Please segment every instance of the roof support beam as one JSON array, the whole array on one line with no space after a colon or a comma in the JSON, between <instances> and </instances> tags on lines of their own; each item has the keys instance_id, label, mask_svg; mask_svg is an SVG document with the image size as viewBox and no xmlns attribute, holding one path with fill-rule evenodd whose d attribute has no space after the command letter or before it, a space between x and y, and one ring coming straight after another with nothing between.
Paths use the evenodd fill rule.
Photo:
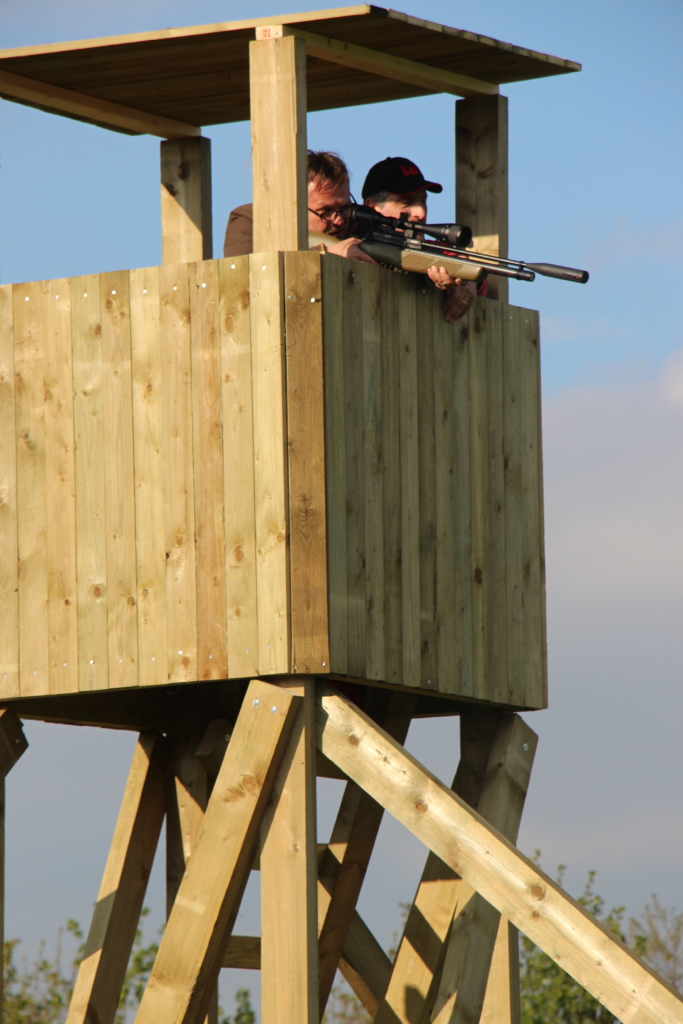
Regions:
<instances>
[{"instance_id":1,"label":"roof support beam","mask_svg":"<svg viewBox=\"0 0 683 1024\"><path fill-rule=\"evenodd\" d=\"M315 34L291 25L270 25L256 28L256 39L261 40L293 35L305 40L307 55L361 71L397 80L437 93L448 93L461 97L498 95L499 85L343 41Z\"/></svg>"},{"instance_id":2,"label":"roof support beam","mask_svg":"<svg viewBox=\"0 0 683 1024\"><path fill-rule=\"evenodd\" d=\"M200 127L131 108L102 99L0 70L0 95L11 100L17 100L53 112L93 122L101 126L134 134L148 134L167 139L174 139L201 135Z\"/></svg>"}]
</instances>

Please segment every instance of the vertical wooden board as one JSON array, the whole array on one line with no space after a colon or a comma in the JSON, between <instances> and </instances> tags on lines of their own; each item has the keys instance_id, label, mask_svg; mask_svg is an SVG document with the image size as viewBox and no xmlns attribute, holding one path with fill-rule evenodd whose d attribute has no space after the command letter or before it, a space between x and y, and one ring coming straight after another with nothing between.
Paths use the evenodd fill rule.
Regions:
<instances>
[{"instance_id":1,"label":"vertical wooden board","mask_svg":"<svg viewBox=\"0 0 683 1024\"><path fill-rule=\"evenodd\" d=\"M362 394L362 407L363 441L362 452L364 533L365 537L365 592L366 678L381 680L386 679L385 648L384 593L383 466L382 424L383 412L382 392L383 388L381 355L380 290L381 267L366 267L364 271L361 317L363 337Z\"/></svg>"},{"instance_id":2,"label":"vertical wooden board","mask_svg":"<svg viewBox=\"0 0 683 1024\"><path fill-rule=\"evenodd\" d=\"M470 437L471 525L472 544L470 576L472 591L472 697L488 699L489 681L487 674L488 570L487 558L488 554L489 505L488 396L487 380L486 339L487 334L486 321L488 310L485 299L477 300L470 315L469 377Z\"/></svg>"},{"instance_id":3,"label":"vertical wooden board","mask_svg":"<svg viewBox=\"0 0 683 1024\"><path fill-rule=\"evenodd\" d=\"M0 462L0 590L3 612L0 618L0 698L19 697L19 609L18 586L16 445L15 420L15 376L12 285L0 286L0 448L2 455Z\"/></svg>"},{"instance_id":4,"label":"vertical wooden board","mask_svg":"<svg viewBox=\"0 0 683 1024\"><path fill-rule=\"evenodd\" d=\"M404 678L403 669L402 570L400 410L400 380L399 363L401 340L399 328L400 318L400 303L403 293L398 277L387 269L380 274L380 310L382 329L382 424L383 488L384 584L385 670L387 682L402 683Z\"/></svg>"},{"instance_id":5,"label":"vertical wooden board","mask_svg":"<svg viewBox=\"0 0 683 1024\"><path fill-rule=\"evenodd\" d=\"M503 320L509 316L509 307L501 302L489 302L487 306L486 334L489 484L488 497L487 578L485 584L487 591L486 614L487 699L503 703L508 703L508 675L506 603L506 586L509 582L506 563L506 490L505 467L505 408L504 357L509 351L504 342Z\"/></svg>"},{"instance_id":6,"label":"vertical wooden board","mask_svg":"<svg viewBox=\"0 0 683 1024\"><path fill-rule=\"evenodd\" d=\"M136 545L133 434L131 344L130 333L129 276L126 271L103 274L101 280L102 339L105 452L105 506L107 567L109 687L130 687L138 684Z\"/></svg>"},{"instance_id":7,"label":"vertical wooden board","mask_svg":"<svg viewBox=\"0 0 683 1024\"><path fill-rule=\"evenodd\" d=\"M192 385L189 282L187 265L159 267L159 299L163 366L163 454L165 486L165 543L167 620L168 638L165 656L165 672L170 683L197 680L197 612L195 540L195 518L192 409Z\"/></svg>"},{"instance_id":8,"label":"vertical wooden board","mask_svg":"<svg viewBox=\"0 0 683 1024\"><path fill-rule=\"evenodd\" d=\"M525 614L523 587L523 536L525 512L522 486L522 462L523 456L522 417L521 364L519 310L515 307L503 306L503 342L505 365L505 502L506 568L505 572L508 676L507 697L510 704L524 704L525 668L523 662L524 618Z\"/></svg>"},{"instance_id":9,"label":"vertical wooden board","mask_svg":"<svg viewBox=\"0 0 683 1024\"><path fill-rule=\"evenodd\" d=\"M523 590L524 608L523 639L524 705L532 707L547 707L547 681L545 615L544 530L543 511L541 404L540 351L539 315L536 311L520 309L518 313L519 319L521 397L521 448L522 508L523 513L522 532Z\"/></svg>"},{"instance_id":10,"label":"vertical wooden board","mask_svg":"<svg viewBox=\"0 0 683 1024\"><path fill-rule=\"evenodd\" d=\"M362 264L350 263L345 268L343 279L343 337L345 433L347 575L347 670L349 675L364 679L366 672L365 562L366 556L364 501L362 396L363 392L363 327L361 314L367 267Z\"/></svg>"},{"instance_id":11,"label":"vertical wooden board","mask_svg":"<svg viewBox=\"0 0 683 1024\"><path fill-rule=\"evenodd\" d=\"M343 324L344 310L343 300L344 276L348 266L342 258L331 257L321 260L323 354L324 370L325 445L327 531L328 603L330 655L331 671L347 674L347 578L346 555L346 482Z\"/></svg>"},{"instance_id":12,"label":"vertical wooden board","mask_svg":"<svg viewBox=\"0 0 683 1024\"><path fill-rule=\"evenodd\" d=\"M220 331L222 385L226 580L228 675L233 678L257 674L258 627L257 612L254 482L254 451L249 280L249 259L245 256L219 261Z\"/></svg>"},{"instance_id":13,"label":"vertical wooden board","mask_svg":"<svg viewBox=\"0 0 683 1024\"><path fill-rule=\"evenodd\" d=\"M455 401L456 350L461 347L462 323L454 327L443 322L434 325L434 381L435 521L435 615L438 674L438 688L440 692L456 693L458 684L457 655L463 640L460 630L458 598L461 589L458 585L456 562L456 548L463 541L457 532L457 504L462 496L456 480L457 436L457 424L464 411Z\"/></svg>"},{"instance_id":14,"label":"vertical wooden board","mask_svg":"<svg viewBox=\"0 0 683 1024\"><path fill-rule=\"evenodd\" d=\"M76 554L75 452L71 322L71 285L69 279L46 281L43 288L43 319L46 354L45 383L45 402L46 486L50 509L47 521L48 618L49 687L51 694L78 691L78 620Z\"/></svg>"},{"instance_id":15,"label":"vertical wooden board","mask_svg":"<svg viewBox=\"0 0 683 1024\"><path fill-rule=\"evenodd\" d=\"M441 667L438 663L438 651L436 609L436 469L435 434L435 336L439 330L443 315L441 295L419 279L412 282L416 294L417 306L416 322L418 343L417 356L418 422L419 526L420 645L420 685L429 689L438 689Z\"/></svg>"},{"instance_id":16,"label":"vertical wooden board","mask_svg":"<svg viewBox=\"0 0 683 1024\"><path fill-rule=\"evenodd\" d=\"M472 479L470 455L471 434L470 383L470 348L473 343L472 334L476 312L471 312L458 324L453 342L453 447L454 501L452 526L455 537L455 600L454 605L456 646L455 687L454 692L464 696L472 696L474 692L473 647L473 612L472 601L473 579L472 556Z\"/></svg>"},{"instance_id":17,"label":"vertical wooden board","mask_svg":"<svg viewBox=\"0 0 683 1024\"><path fill-rule=\"evenodd\" d=\"M48 642L48 625L47 494L45 438L45 353L42 316L42 283L35 283L15 285L13 290L15 355L17 460L17 503L19 579L20 663L20 691L23 696L49 693Z\"/></svg>"},{"instance_id":18,"label":"vertical wooden board","mask_svg":"<svg viewBox=\"0 0 683 1024\"><path fill-rule=\"evenodd\" d=\"M193 444L195 475L195 513L197 592L197 679L226 678L228 674L227 659L227 609L225 575L226 558L225 552L222 392L221 381L218 268L216 260L190 265L193 432Z\"/></svg>"},{"instance_id":19,"label":"vertical wooden board","mask_svg":"<svg viewBox=\"0 0 683 1024\"><path fill-rule=\"evenodd\" d=\"M289 671L291 661L289 571L288 543L287 460L286 450L284 332L281 258L276 252L250 257L251 328L252 350L252 386L254 417L255 498L258 625L258 665L260 674Z\"/></svg>"},{"instance_id":20,"label":"vertical wooden board","mask_svg":"<svg viewBox=\"0 0 683 1024\"><path fill-rule=\"evenodd\" d=\"M76 548L79 661L78 675L80 691L108 688L108 648L107 633L108 621L105 508L105 453L103 375L100 294L101 281L97 274L71 279L75 455L76 529Z\"/></svg>"},{"instance_id":21,"label":"vertical wooden board","mask_svg":"<svg viewBox=\"0 0 683 1024\"><path fill-rule=\"evenodd\" d=\"M420 517L418 423L419 402L418 387L418 340L416 316L416 298L412 281L400 279L398 285L400 291L399 312L399 364L400 398L399 410L401 466L401 542L403 661L403 684L419 687L421 674L420 657Z\"/></svg>"},{"instance_id":22,"label":"vertical wooden board","mask_svg":"<svg viewBox=\"0 0 683 1024\"><path fill-rule=\"evenodd\" d=\"M327 566L327 548L322 327L320 254L307 252L285 254L285 336L287 403L287 440L289 484L292 645L292 659L299 672L323 674L330 671Z\"/></svg>"},{"instance_id":23,"label":"vertical wooden board","mask_svg":"<svg viewBox=\"0 0 683 1024\"><path fill-rule=\"evenodd\" d=\"M158 277L157 268L130 271L130 296L135 484L138 654L141 685L163 684L167 681L166 663L167 631L163 434L162 337L160 327Z\"/></svg>"}]
</instances>

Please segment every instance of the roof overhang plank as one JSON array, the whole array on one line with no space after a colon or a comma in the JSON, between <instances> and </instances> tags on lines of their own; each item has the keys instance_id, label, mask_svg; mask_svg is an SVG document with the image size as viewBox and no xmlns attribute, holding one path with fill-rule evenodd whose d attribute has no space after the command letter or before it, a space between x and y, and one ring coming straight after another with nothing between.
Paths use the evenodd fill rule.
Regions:
<instances>
[{"instance_id":1,"label":"roof overhang plank","mask_svg":"<svg viewBox=\"0 0 683 1024\"><path fill-rule=\"evenodd\" d=\"M173 138L199 134L197 127L249 119L249 43L260 28L277 25L306 39L310 81L309 111L331 109L447 92L461 97L496 94L501 84L579 71L581 65L463 30L446 27L388 9L362 4L352 7L263 18L0 51L0 94L15 101L121 131Z\"/></svg>"},{"instance_id":2,"label":"roof overhang plank","mask_svg":"<svg viewBox=\"0 0 683 1024\"><path fill-rule=\"evenodd\" d=\"M168 139L201 135L201 129L197 126L125 106L105 100L0 70L0 96L49 111L62 114L102 126L131 133L149 134Z\"/></svg>"}]
</instances>

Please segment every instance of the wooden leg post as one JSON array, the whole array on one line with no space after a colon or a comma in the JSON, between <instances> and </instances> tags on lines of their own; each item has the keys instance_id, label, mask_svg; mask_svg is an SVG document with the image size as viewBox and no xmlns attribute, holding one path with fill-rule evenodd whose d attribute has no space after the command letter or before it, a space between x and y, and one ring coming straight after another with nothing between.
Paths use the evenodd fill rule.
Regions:
<instances>
[{"instance_id":1,"label":"wooden leg post","mask_svg":"<svg viewBox=\"0 0 683 1024\"><path fill-rule=\"evenodd\" d=\"M198 744L197 738L169 737L168 767L166 783L167 813L166 846L166 895L168 919L192 851L202 826L209 796L209 781L206 770L196 755ZM217 989L208 1008L206 1024L216 1024L218 1011Z\"/></svg>"},{"instance_id":2,"label":"wooden leg post","mask_svg":"<svg viewBox=\"0 0 683 1024\"><path fill-rule=\"evenodd\" d=\"M260 38L268 29L260 28L257 32L257 39L249 44L252 148L253 158L253 193L254 253L308 249L307 208L306 93L306 56L304 40L294 37L276 38L272 37Z\"/></svg>"},{"instance_id":3,"label":"wooden leg post","mask_svg":"<svg viewBox=\"0 0 683 1024\"><path fill-rule=\"evenodd\" d=\"M456 222L470 226L473 232L475 250L508 258L508 98L501 96L481 96L456 101ZM488 297L508 302L508 279L491 275L488 280Z\"/></svg>"},{"instance_id":4,"label":"wooden leg post","mask_svg":"<svg viewBox=\"0 0 683 1024\"><path fill-rule=\"evenodd\" d=\"M445 949L439 987L432 1017L441 1024L463 1024L480 1017L490 974L490 969L501 921L499 912L466 882L458 878L453 920ZM487 766L479 797L471 806L510 842L516 843L538 737L518 715L501 715L490 749Z\"/></svg>"},{"instance_id":5,"label":"wooden leg post","mask_svg":"<svg viewBox=\"0 0 683 1024\"><path fill-rule=\"evenodd\" d=\"M250 682L209 801L201 830L182 879L136 1019L136 1024L158 1024L162 1021L173 1021L177 1024L197 1024L205 1017L229 942L231 932L249 874L259 830L303 699L260 680Z\"/></svg>"},{"instance_id":6,"label":"wooden leg post","mask_svg":"<svg viewBox=\"0 0 683 1024\"><path fill-rule=\"evenodd\" d=\"M261 984L263 1024L318 1024L317 869L316 818L315 679L295 676L281 682L281 686L302 697L302 705L261 828Z\"/></svg>"},{"instance_id":7,"label":"wooden leg post","mask_svg":"<svg viewBox=\"0 0 683 1024\"><path fill-rule=\"evenodd\" d=\"M136 747L117 823L67 1017L68 1024L113 1024L142 906L164 816L164 737L155 732L141 733Z\"/></svg>"},{"instance_id":8,"label":"wooden leg post","mask_svg":"<svg viewBox=\"0 0 683 1024\"><path fill-rule=\"evenodd\" d=\"M162 141L161 146L161 209L162 231L162 264L171 264L193 262L213 258L212 235L211 152L210 139L201 137Z\"/></svg>"},{"instance_id":9,"label":"wooden leg post","mask_svg":"<svg viewBox=\"0 0 683 1024\"><path fill-rule=\"evenodd\" d=\"M4 949L5 859L5 777L27 748L28 744L24 735L21 721L12 710L4 709L0 711L0 949ZM0 979L0 1020L4 1020L4 971Z\"/></svg>"},{"instance_id":10,"label":"wooden leg post","mask_svg":"<svg viewBox=\"0 0 683 1024\"><path fill-rule=\"evenodd\" d=\"M481 1024L521 1024L520 976L519 971L519 936L517 928L505 918L501 916L481 1017Z\"/></svg>"},{"instance_id":11,"label":"wooden leg post","mask_svg":"<svg viewBox=\"0 0 683 1024\"><path fill-rule=\"evenodd\" d=\"M454 914L464 912L472 893L457 875L434 854L429 853L414 902L410 910L394 964L390 982L376 1017L375 1024L388 1024L400 1021L404 1024L422 1024L430 1019L439 988ZM499 711L460 716L461 760L451 789L474 808L479 810L481 801L492 815L491 823L504 830L512 806L512 818L520 816L536 741L535 734L517 717ZM484 963L477 977L482 999L486 981L487 967ZM493 799L494 791L498 794L497 802ZM491 948L496 932L490 938ZM517 748L521 754L522 770ZM511 760L515 770L510 772Z\"/></svg>"},{"instance_id":12,"label":"wooden leg post","mask_svg":"<svg viewBox=\"0 0 683 1024\"><path fill-rule=\"evenodd\" d=\"M328 848L320 866L318 893L320 1014L324 1011L339 963L383 814L383 808L352 781L347 783ZM388 700L387 710L382 717L385 729L398 742L402 744L407 734L416 699L413 695L375 691L371 698L378 703Z\"/></svg>"}]
</instances>

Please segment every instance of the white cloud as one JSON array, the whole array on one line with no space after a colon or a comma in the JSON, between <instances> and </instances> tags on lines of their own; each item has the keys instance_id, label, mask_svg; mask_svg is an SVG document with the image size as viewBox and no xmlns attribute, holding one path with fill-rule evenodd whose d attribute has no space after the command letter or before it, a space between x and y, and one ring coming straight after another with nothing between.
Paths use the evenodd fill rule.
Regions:
<instances>
[{"instance_id":1,"label":"white cloud","mask_svg":"<svg viewBox=\"0 0 683 1024\"><path fill-rule=\"evenodd\" d=\"M683 348L668 359L659 380L579 389L556 393L544 405L544 436L548 571L550 592L565 605L578 600L591 603L613 600L622 606L625 600L683 601Z\"/></svg>"}]
</instances>

